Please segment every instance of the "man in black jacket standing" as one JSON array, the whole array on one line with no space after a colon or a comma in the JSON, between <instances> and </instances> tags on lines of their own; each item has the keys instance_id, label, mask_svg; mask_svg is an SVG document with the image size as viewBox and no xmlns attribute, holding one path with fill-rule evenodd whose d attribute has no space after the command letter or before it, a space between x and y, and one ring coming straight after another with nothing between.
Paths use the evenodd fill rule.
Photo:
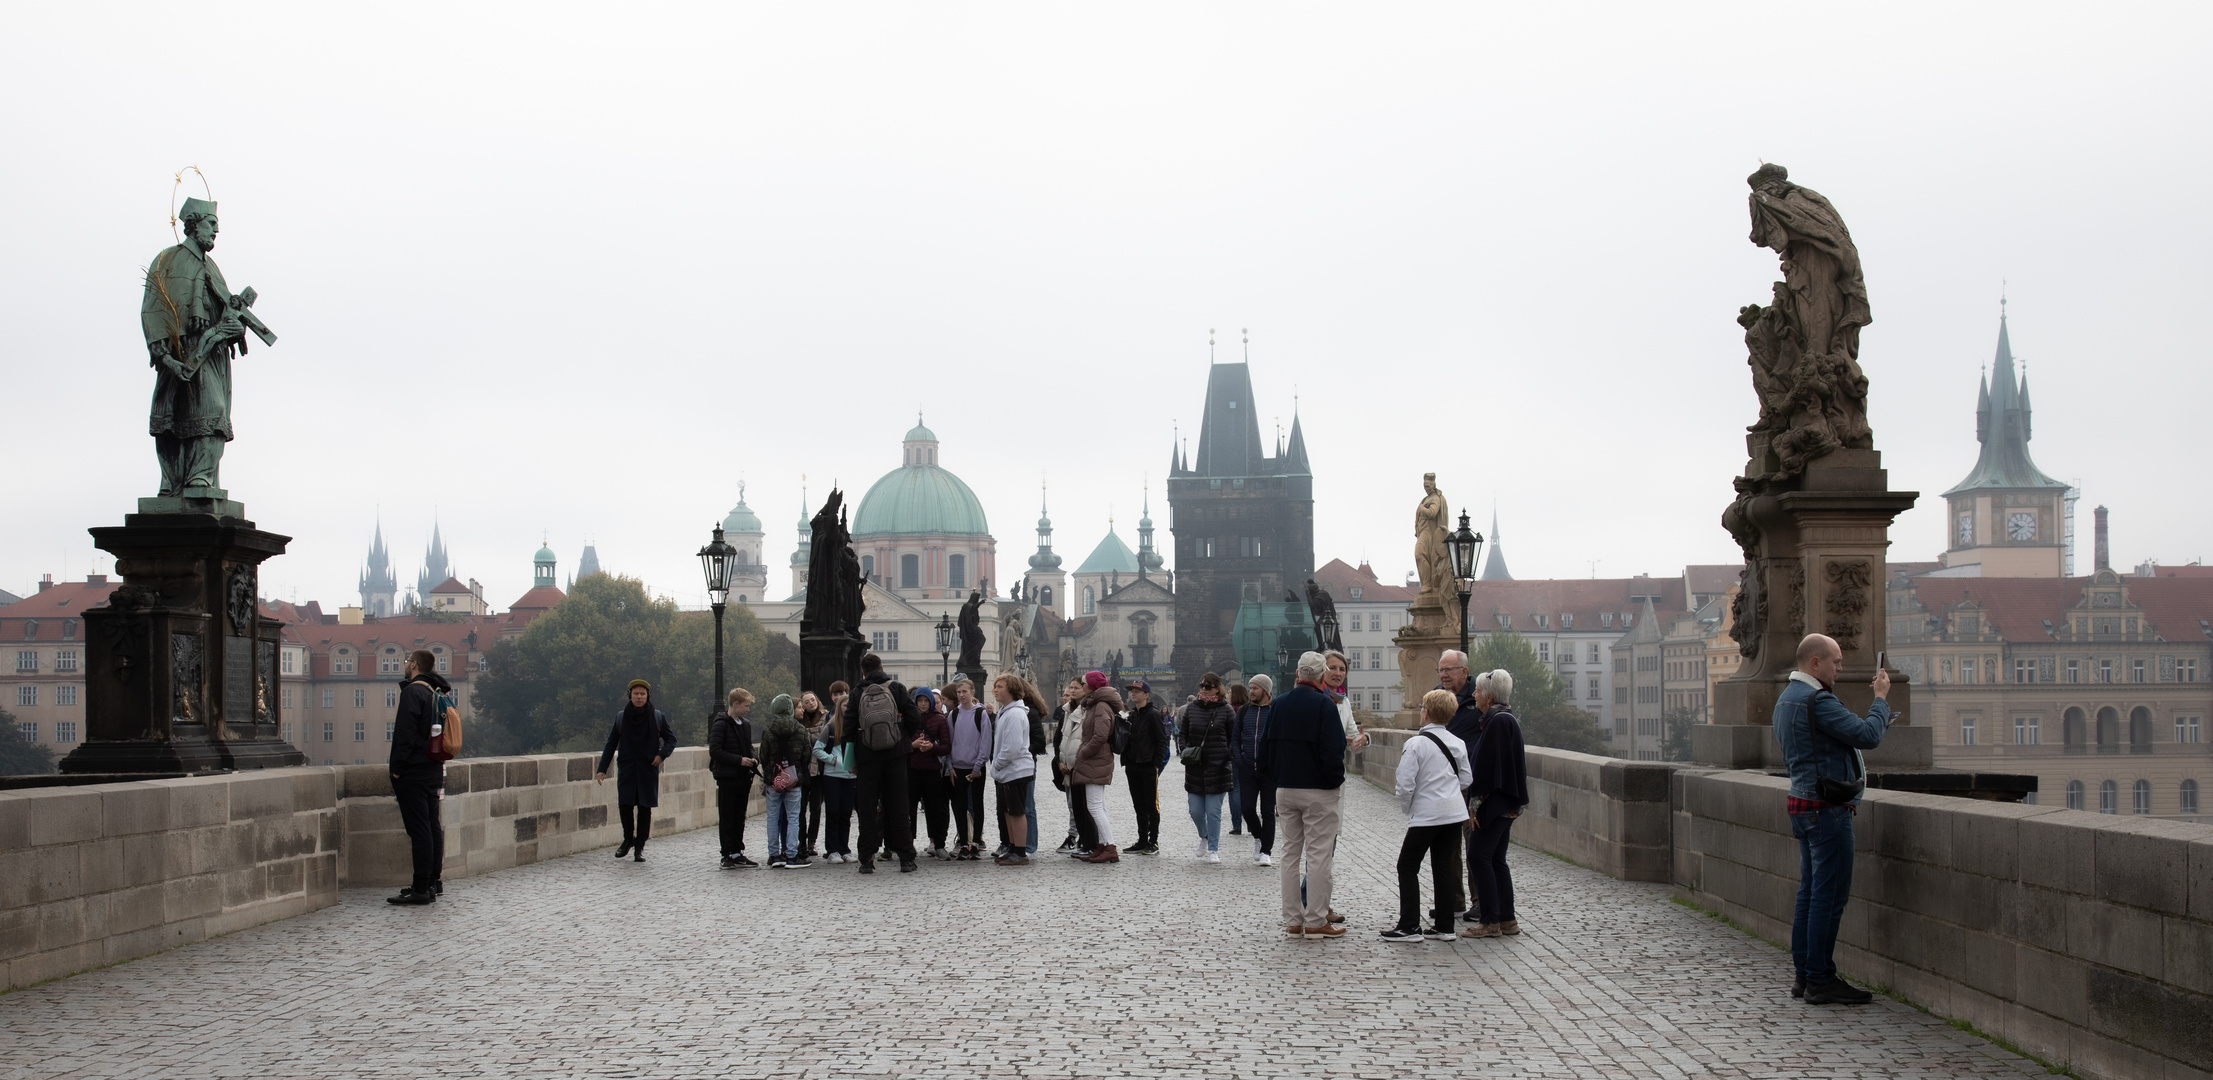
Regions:
<instances>
[{"instance_id":1,"label":"man in black jacket standing","mask_svg":"<svg viewBox=\"0 0 2213 1080\"><path fill-rule=\"evenodd\" d=\"M720 867L726 869L755 867L759 865L744 855L744 820L750 799L751 781L756 769L754 743L748 717L754 696L743 687L729 690L726 710L711 717L708 740L710 773L715 780L721 854Z\"/></svg>"},{"instance_id":2,"label":"man in black jacket standing","mask_svg":"<svg viewBox=\"0 0 2213 1080\"><path fill-rule=\"evenodd\" d=\"M908 760L913 753L930 751L933 746L923 733L923 724L909 690L882 670L882 661L874 652L863 655L861 683L848 698L843 723L845 742L853 747L856 807L860 820L860 850L862 854L859 873L872 875L878 844L895 844L902 873L917 870L907 788ZM888 746L870 746L870 729L895 715L896 732Z\"/></svg>"},{"instance_id":3,"label":"man in black jacket standing","mask_svg":"<svg viewBox=\"0 0 2213 1080\"><path fill-rule=\"evenodd\" d=\"M430 755L430 739L443 728L434 705L434 693L451 694L451 685L435 671L435 656L425 649L412 652L404 670L389 759L393 790L412 853L411 884L387 902L402 905L428 905L443 891L440 879L443 848L442 828L439 819L439 791L443 784L443 763Z\"/></svg>"},{"instance_id":4,"label":"man in black jacket standing","mask_svg":"<svg viewBox=\"0 0 2213 1080\"><path fill-rule=\"evenodd\" d=\"M1126 685L1131 707L1127 719L1129 732L1121 758L1130 790L1138 827L1138 842L1126 850L1131 854L1157 856L1161 815L1159 805L1158 785L1165 738L1165 722L1160 708L1150 698L1149 684L1143 680L1134 680Z\"/></svg>"},{"instance_id":5,"label":"man in black jacket standing","mask_svg":"<svg viewBox=\"0 0 2213 1080\"><path fill-rule=\"evenodd\" d=\"M1334 847L1337 836L1346 739L1335 703L1321 687L1327 664L1321 653L1307 652L1298 659L1296 687L1274 701L1267 727L1261 738L1255 761L1263 783L1276 787L1276 824L1282 859L1279 866L1282 917L1286 933L1295 938L1322 939L1342 937L1344 928L1329 922ZM1301 888L1302 856L1305 884L1303 901Z\"/></svg>"}]
</instances>

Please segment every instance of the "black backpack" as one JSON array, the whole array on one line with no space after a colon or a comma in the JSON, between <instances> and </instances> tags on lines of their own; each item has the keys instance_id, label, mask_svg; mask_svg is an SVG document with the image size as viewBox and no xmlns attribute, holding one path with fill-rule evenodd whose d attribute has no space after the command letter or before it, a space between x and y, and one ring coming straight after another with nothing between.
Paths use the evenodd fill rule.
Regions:
<instances>
[{"instance_id":1,"label":"black backpack","mask_svg":"<svg viewBox=\"0 0 2213 1080\"><path fill-rule=\"evenodd\" d=\"M1033 711L1029 714L1030 726L1030 752L1033 756L1046 753L1048 744L1048 733L1045 717Z\"/></svg>"},{"instance_id":2,"label":"black backpack","mask_svg":"<svg viewBox=\"0 0 2213 1080\"><path fill-rule=\"evenodd\" d=\"M1115 720L1110 735L1110 751L1117 756L1125 754L1132 728L1131 717L1127 714L1118 714Z\"/></svg>"}]
</instances>

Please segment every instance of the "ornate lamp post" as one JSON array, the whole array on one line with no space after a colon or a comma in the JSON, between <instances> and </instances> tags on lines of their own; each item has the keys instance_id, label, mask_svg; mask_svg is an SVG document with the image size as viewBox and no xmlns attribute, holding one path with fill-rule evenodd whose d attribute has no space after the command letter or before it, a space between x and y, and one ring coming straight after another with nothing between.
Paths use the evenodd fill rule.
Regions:
<instances>
[{"instance_id":1,"label":"ornate lamp post","mask_svg":"<svg viewBox=\"0 0 2213 1080\"><path fill-rule=\"evenodd\" d=\"M715 619L715 708L720 709L724 703L725 685L723 617L738 557L737 550L725 542L723 528L719 524L714 528L711 543L698 551Z\"/></svg>"},{"instance_id":2,"label":"ornate lamp post","mask_svg":"<svg viewBox=\"0 0 2213 1080\"><path fill-rule=\"evenodd\" d=\"M1460 617L1460 651L1464 657L1470 648L1468 614L1478 557L1484 538L1471 530L1468 512L1462 511L1458 530L1445 539L1455 573L1461 610Z\"/></svg>"},{"instance_id":3,"label":"ornate lamp post","mask_svg":"<svg viewBox=\"0 0 2213 1080\"><path fill-rule=\"evenodd\" d=\"M1278 664L1277 678L1280 686L1288 690L1288 684L1292 681L1290 669L1291 656L1287 646L1279 635L1279 643L1276 656Z\"/></svg>"},{"instance_id":4,"label":"ornate lamp post","mask_svg":"<svg viewBox=\"0 0 2213 1080\"><path fill-rule=\"evenodd\" d=\"M940 622L934 627L937 647L941 653L942 662L940 687L943 687L950 677L950 656L954 636L956 629L950 618L950 613L942 614Z\"/></svg>"},{"instance_id":5,"label":"ornate lamp post","mask_svg":"<svg viewBox=\"0 0 2213 1080\"><path fill-rule=\"evenodd\" d=\"M1332 611L1325 611L1314 620L1320 649L1342 648L1341 642L1338 638L1339 620ZM1350 666L1349 655L1346 663Z\"/></svg>"}]
</instances>

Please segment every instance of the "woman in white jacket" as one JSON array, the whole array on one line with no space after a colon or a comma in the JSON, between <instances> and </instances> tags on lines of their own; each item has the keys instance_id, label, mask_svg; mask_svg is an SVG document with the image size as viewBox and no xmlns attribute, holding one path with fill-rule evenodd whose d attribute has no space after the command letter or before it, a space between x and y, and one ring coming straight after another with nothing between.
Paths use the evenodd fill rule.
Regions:
<instances>
[{"instance_id":1,"label":"woman in white jacket","mask_svg":"<svg viewBox=\"0 0 2213 1080\"><path fill-rule=\"evenodd\" d=\"M1424 726L1403 744L1397 769L1396 794L1409 820L1397 865L1400 890L1400 910L1397 925L1381 932L1384 941L1454 940L1453 917L1459 906L1459 874L1453 857L1469 816L1462 791L1474 782L1468 749L1444 727L1458 709L1458 698L1452 691L1432 690L1421 701ZM1434 894L1430 930L1425 934L1419 923L1420 867L1425 855L1431 863Z\"/></svg>"},{"instance_id":2,"label":"woman in white jacket","mask_svg":"<svg viewBox=\"0 0 2213 1080\"><path fill-rule=\"evenodd\" d=\"M1007 823L1009 851L993 861L1002 866L1026 866L1031 862L1026 853L1030 823L1025 811L1029 790L1035 779L1036 761L1030 751L1030 717L1043 714L1044 706L1035 688L1019 675L1001 674L992 681L992 694L999 710L994 721L990 770L997 786L998 806Z\"/></svg>"}]
</instances>

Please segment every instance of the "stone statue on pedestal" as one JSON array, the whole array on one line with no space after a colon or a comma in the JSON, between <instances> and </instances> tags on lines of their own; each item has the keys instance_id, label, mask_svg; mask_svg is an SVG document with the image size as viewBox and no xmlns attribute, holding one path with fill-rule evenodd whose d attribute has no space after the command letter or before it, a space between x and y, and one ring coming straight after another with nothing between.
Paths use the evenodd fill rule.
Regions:
<instances>
[{"instance_id":1,"label":"stone statue on pedestal","mask_svg":"<svg viewBox=\"0 0 2213 1080\"><path fill-rule=\"evenodd\" d=\"M225 500L218 473L225 445L233 436L230 360L247 352L245 334L250 330L271 346L277 339L250 309L257 296L252 288L233 295L210 254L219 231L216 203L188 197L180 209L185 241L160 252L148 267L140 312L142 328L156 378L149 423L161 470L159 498Z\"/></svg>"},{"instance_id":2,"label":"stone statue on pedestal","mask_svg":"<svg viewBox=\"0 0 2213 1080\"><path fill-rule=\"evenodd\" d=\"M1423 483L1425 495L1417 507L1414 532L1416 539L1414 556L1421 587L1421 595L1441 607L1445 595L1457 589L1447 542L1451 532L1449 504L1436 486L1436 473L1424 473Z\"/></svg>"},{"instance_id":3,"label":"stone statue on pedestal","mask_svg":"<svg viewBox=\"0 0 2213 1080\"><path fill-rule=\"evenodd\" d=\"M960 648L956 670L970 673L972 678L981 681L981 655L986 636L981 625L980 610L984 598L980 591L973 591L960 610L957 620Z\"/></svg>"},{"instance_id":4,"label":"stone statue on pedestal","mask_svg":"<svg viewBox=\"0 0 2213 1080\"><path fill-rule=\"evenodd\" d=\"M1777 252L1785 279L1774 284L1772 306L1748 305L1739 310L1755 387L1761 402L1760 417L1748 430L1766 436L1775 466L1757 479L1782 480L1801 474L1807 462L1837 449L1873 449L1866 413L1867 381L1857 362L1860 328L1872 321L1857 249L1834 206L1816 191L1789 183L1785 167L1768 163L1750 177L1751 242Z\"/></svg>"}]
</instances>

